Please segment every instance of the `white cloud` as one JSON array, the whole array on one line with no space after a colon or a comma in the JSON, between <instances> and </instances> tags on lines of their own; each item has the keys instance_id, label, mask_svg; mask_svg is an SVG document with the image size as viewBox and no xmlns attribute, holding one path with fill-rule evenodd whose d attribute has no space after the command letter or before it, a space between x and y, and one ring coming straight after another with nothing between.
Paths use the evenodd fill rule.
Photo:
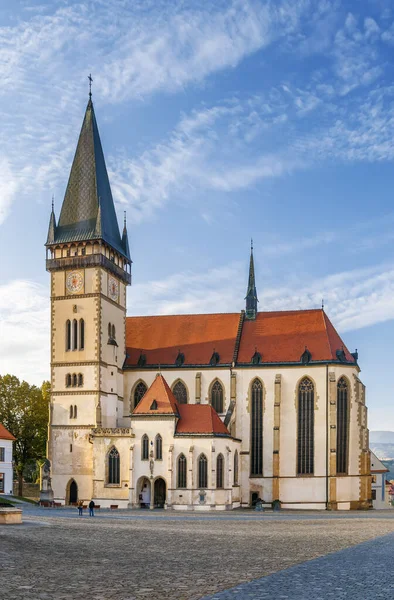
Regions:
<instances>
[{"instance_id":1,"label":"white cloud","mask_svg":"<svg viewBox=\"0 0 394 600\"><path fill-rule=\"evenodd\" d=\"M49 336L50 328L50 320L48 291L45 287L29 281L19 280L14 280L0 286L0 335L1 343L0 374L11 373L32 383L40 385L44 379L49 379L50 359L49 354L50 340Z\"/></svg>"}]
</instances>

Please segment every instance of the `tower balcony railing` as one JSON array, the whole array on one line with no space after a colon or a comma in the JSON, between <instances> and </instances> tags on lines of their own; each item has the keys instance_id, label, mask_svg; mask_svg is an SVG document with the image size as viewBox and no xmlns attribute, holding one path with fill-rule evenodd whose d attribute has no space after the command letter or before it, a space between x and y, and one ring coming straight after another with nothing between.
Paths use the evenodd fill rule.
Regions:
<instances>
[{"instance_id":1,"label":"tower balcony railing","mask_svg":"<svg viewBox=\"0 0 394 600\"><path fill-rule=\"evenodd\" d=\"M112 272L116 276L127 284L131 284L131 274L126 271L102 254L83 255L48 259L46 261L46 271L56 271L63 270L66 268L70 268L74 269L78 268L97 267L101 267Z\"/></svg>"}]
</instances>

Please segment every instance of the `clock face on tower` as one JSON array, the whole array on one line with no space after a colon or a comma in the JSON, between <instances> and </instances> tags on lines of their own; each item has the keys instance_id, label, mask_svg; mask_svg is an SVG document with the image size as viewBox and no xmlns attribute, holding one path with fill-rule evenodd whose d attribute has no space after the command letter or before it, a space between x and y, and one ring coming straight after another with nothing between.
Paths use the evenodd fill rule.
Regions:
<instances>
[{"instance_id":1,"label":"clock face on tower","mask_svg":"<svg viewBox=\"0 0 394 600\"><path fill-rule=\"evenodd\" d=\"M83 271L73 271L66 274L66 287L67 293L72 294L77 294L83 292L84 280L84 276Z\"/></svg>"},{"instance_id":2,"label":"clock face on tower","mask_svg":"<svg viewBox=\"0 0 394 600\"><path fill-rule=\"evenodd\" d=\"M114 278L110 276L108 279L108 294L109 296L112 300L117 302L119 297L119 285L118 281Z\"/></svg>"}]
</instances>

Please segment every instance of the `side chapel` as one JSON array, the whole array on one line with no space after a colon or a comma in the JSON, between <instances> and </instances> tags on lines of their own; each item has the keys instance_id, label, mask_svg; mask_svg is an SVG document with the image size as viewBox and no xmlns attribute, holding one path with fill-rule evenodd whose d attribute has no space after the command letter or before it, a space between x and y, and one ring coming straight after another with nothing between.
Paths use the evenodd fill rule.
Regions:
<instances>
[{"instance_id":1,"label":"side chapel","mask_svg":"<svg viewBox=\"0 0 394 600\"><path fill-rule=\"evenodd\" d=\"M235 313L126 317L126 293L131 281L131 261L126 223L120 233L92 100L90 94L59 218L52 207L48 231L46 268L50 273L51 307L51 390L48 453L52 466L54 501L69 504L92 498L101 506L164 508L182 510L221 510L252 506L259 497L267 504L278 500L284 508L317 509L362 509L370 505L371 486L365 388L359 377L358 352L350 353L323 310L259 311L252 248L245 310Z\"/></svg>"}]
</instances>

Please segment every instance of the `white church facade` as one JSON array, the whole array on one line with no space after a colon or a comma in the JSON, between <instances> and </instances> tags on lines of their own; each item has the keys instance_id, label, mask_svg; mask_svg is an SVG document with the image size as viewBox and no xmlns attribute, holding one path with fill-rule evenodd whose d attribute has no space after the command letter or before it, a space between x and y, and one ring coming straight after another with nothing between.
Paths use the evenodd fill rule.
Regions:
<instances>
[{"instance_id":1,"label":"white church facade","mask_svg":"<svg viewBox=\"0 0 394 600\"><path fill-rule=\"evenodd\" d=\"M88 103L58 222L52 208L47 241L47 266L51 279L51 394L48 449L55 501L67 504L92 498L97 505L139 508L163 507L179 510L221 510L251 506L260 498L266 503L280 502L283 508L320 509L350 509L370 507L371 485L365 389L360 379L357 353L350 353L323 310L258 312L253 251L251 255L245 310L237 313L126 317L126 291L131 282L131 262L126 225L120 234L91 97Z\"/></svg>"}]
</instances>

